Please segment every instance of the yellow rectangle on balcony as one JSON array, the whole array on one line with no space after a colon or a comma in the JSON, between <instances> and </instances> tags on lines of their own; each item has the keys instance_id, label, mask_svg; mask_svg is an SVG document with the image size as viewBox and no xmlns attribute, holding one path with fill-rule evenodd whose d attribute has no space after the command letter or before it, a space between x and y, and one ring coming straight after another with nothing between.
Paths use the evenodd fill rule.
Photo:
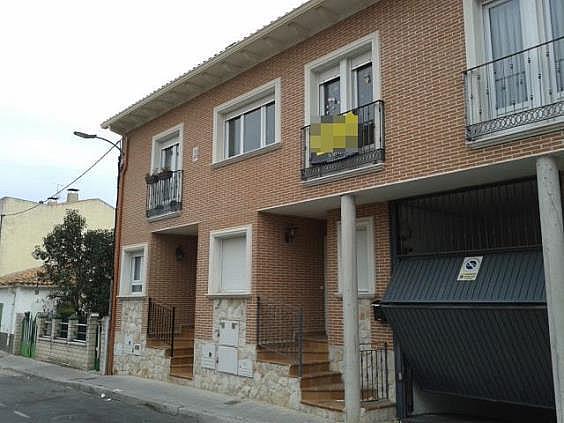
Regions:
<instances>
[{"instance_id":1,"label":"yellow rectangle on balcony","mask_svg":"<svg viewBox=\"0 0 564 423\"><path fill-rule=\"evenodd\" d=\"M312 123L310 129L310 151L318 156L330 153L339 152L356 152L358 149L358 116L350 112L342 115L323 117L323 121L316 123Z\"/></svg>"}]
</instances>

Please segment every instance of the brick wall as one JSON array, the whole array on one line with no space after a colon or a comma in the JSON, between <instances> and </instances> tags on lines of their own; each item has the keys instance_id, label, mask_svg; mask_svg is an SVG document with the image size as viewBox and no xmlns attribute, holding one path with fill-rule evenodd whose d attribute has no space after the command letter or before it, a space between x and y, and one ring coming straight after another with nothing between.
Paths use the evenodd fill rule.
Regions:
<instances>
[{"instance_id":1,"label":"brick wall","mask_svg":"<svg viewBox=\"0 0 564 423\"><path fill-rule=\"evenodd\" d=\"M257 226L257 252L255 257L257 261L254 283L254 293L260 297L262 303L284 304L301 308L304 314L304 332L319 332L325 330L323 287L324 289L323 249L325 226L324 221L266 214L260 214ZM295 238L293 242L287 243L285 237L286 229L291 226L295 231ZM247 326L252 326L250 321Z\"/></svg>"},{"instance_id":2,"label":"brick wall","mask_svg":"<svg viewBox=\"0 0 564 423\"><path fill-rule=\"evenodd\" d=\"M199 222L195 309L198 322L196 337L208 340L211 336L213 302L207 296L209 230L259 223L252 236L261 238L260 227L267 231L257 214L258 209L354 190L434 175L563 149L562 136L559 132L476 150L469 149L464 143L464 100L462 72L466 69L462 1L436 0L430 8L428 0L382 0L373 6L270 59L128 134L129 164L124 179L124 196L122 245L149 242L153 230ZM301 154L300 129L304 122L304 64L377 30L380 36L382 95L386 111L386 161L383 171L315 186L305 186L300 179ZM277 77L281 77L282 139L279 149L218 168L212 166L212 124L214 107ZM154 135L179 123L184 122L184 164L183 211L179 217L151 223L145 217L145 175L150 169L151 140ZM259 294L262 288L271 293L263 275L274 275L278 264L255 249L253 264L254 295ZM340 343L339 299L329 296L335 329L331 331L332 338ZM390 263L379 263L378 284L384 284ZM265 238L254 245L261 245L268 250L276 248ZM199 147L199 161L191 162L192 147ZM270 238L273 244L279 243L279 238ZM382 337L389 333L382 328Z\"/></svg>"},{"instance_id":3,"label":"brick wall","mask_svg":"<svg viewBox=\"0 0 564 423\"><path fill-rule=\"evenodd\" d=\"M175 322L181 326L194 326L194 321L196 278L197 248L197 238L192 236L181 236L153 234L151 238L149 275L147 288L149 296L155 300L167 305L176 307ZM184 257L181 261L177 260L176 253L177 247L183 251Z\"/></svg>"}]
</instances>

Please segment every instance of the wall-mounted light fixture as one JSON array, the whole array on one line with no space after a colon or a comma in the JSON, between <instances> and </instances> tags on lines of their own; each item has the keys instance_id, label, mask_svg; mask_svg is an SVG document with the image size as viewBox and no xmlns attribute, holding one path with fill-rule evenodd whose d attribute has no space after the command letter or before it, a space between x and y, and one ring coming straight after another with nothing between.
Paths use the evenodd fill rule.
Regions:
<instances>
[{"instance_id":1,"label":"wall-mounted light fixture","mask_svg":"<svg viewBox=\"0 0 564 423\"><path fill-rule=\"evenodd\" d=\"M295 241L296 233L298 228L294 225L288 225L285 229L285 234L284 232L285 238L285 242L289 244L294 242Z\"/></svg>"},{"instance_id":2,"label":"wall-mounted light fixture","mask_svg":"<svg viewBox=\"0 0 564 423\"><path fill-rule=\"evenodd\" d=\"M175 251L176 259L179 262L184 260L185 254L183 250L180 246L178 246Z\"/></svg>"}]
</instances>

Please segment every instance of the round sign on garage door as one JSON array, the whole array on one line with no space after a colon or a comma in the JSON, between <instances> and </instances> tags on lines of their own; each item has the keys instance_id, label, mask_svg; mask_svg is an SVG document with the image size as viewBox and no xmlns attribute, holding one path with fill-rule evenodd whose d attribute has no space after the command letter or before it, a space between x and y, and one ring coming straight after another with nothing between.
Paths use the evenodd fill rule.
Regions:
<instances>
[{"instance_id":1,"label":"round sign on garage door","mask_svg":"<svg viewBox=\"0 0 564 423\"><path fill-rule=\"evenodd\" d=\"M484 256L476 256L472 257L465 257L463 260L458 277L458 281L473 281L476 279L480 269L483 257Z\"/></svg>"}]
</instances>

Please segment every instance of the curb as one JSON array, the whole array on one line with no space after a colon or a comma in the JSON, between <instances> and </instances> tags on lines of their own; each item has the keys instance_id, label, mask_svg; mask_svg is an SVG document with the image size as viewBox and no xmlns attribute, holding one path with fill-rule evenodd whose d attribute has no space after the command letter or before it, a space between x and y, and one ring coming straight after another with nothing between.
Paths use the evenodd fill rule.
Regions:
<instances>
[{"instance_id":1,"label":"curb","mask_svg":"<svg viewBox=\"0 0 564 423\"><path fill-rule=\"evenodd\" d=\"M176 403L164 403L148 399L142 399L122 391L118 392L112 389L103 386L85 382L61 379L38 374L30 370L22 369L16 369L8 367L1 367L3 368L22 375L31 376L44 380L56 383L82 392L99 395L104 395L108 398L126 403L130 405L145 406L150 408L160 413L175 416L181 415L196 418L206 418L206 422L213 423L242 421L244 419L237 419L221 417L211 414L192 409L186 408L184 404ZM215 419L210 422L209 419Z\"/></svg>"}]
</instances>

